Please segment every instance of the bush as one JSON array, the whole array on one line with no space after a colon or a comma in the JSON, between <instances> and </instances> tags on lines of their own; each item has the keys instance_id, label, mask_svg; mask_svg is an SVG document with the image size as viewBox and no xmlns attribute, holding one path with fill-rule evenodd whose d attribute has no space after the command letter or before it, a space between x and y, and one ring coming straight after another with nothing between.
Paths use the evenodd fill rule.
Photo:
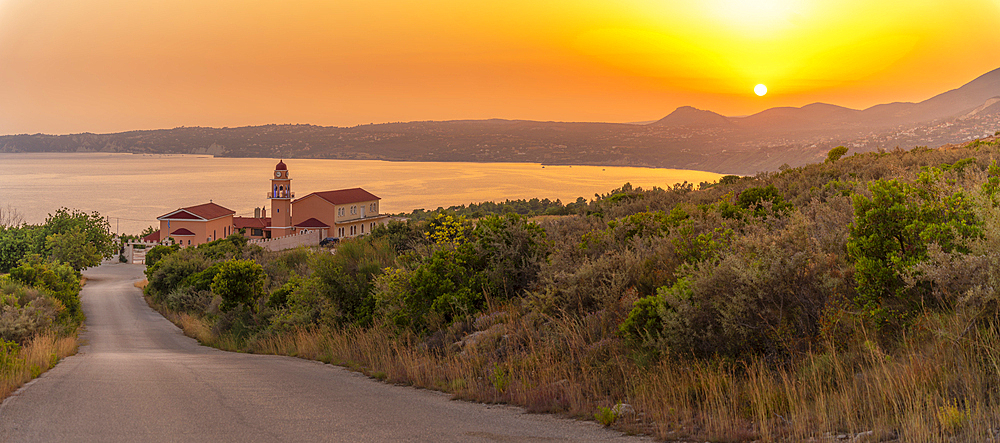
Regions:
<instances>
[{"instance_id":1,"label":"bush","mask_svg":"<svg viewBox=\"0 0 1000 443\"><path fill-rule=\"evenodd\" d=\"M366 325L371 323L375 304L373 296L373 281L387 267L392 264L395 257L395 248L387 242L365 238L342 242L339 246L336 254L322 254L315 256L312 264L314 271L311 277L317 282L313 287L335 307L335 313L328 319L339 325L350 324Z\"/></svg>"},{"instance_id":2,"label":"bush","mask_svg":"<svg viewBox=\"0 0 1000 443\"><path fill-rule=\"evenodd\" d=\"M682 268L680 277L674 284L659 288L656 296L639 299L620 329L627 342L639 350L678 355L739 357L748 353L782 358L806 350L819 334L819 321L831 290L843 285L836 262L826 261L809 235L808 221L796 212L788 225L773 231L763 226L757 227L734 241L730 248L720 251L718 258Z\"/></svg>"},{"instance_id":3,"label":"bush","mask_svg":"<svg viewBox=\"0 0 1000 443\"><path fill-rule=\"evenodd\" d=\"M51 293L66 309L64 313L65 319L79 323L84 319L78 294L81 290L79 273L68 265L60 263L47 262L37 255L31 255L23 260L19 266L11 270L10 275L11 279L22 283Z\"/></svg>"},{"instance_id":4,"label":"bush","mask_svg":"<svg viewBox=\"0 0 1000 443\"><path fill-rule=\"evenodd\" d=\"M145 262L147 268L151 268L165 256L177 251L180 249L180 245L163 246L165 245L157 245L152 248L146 253Z\"/></svg>"},{"instance_id":5,"label":"bush","mask_svg":"<svg viewBox=\"0 0 1000 443\"><path fill-rule=\"evenodd\" d=\"M241 305L247 305L253 313L257 311L257 299L263 293L266 276L262 266L251 260L231 260L221 264L212 281L211 291L220 296L223 301L219 308L223 311L230 311Z\"/></svg>"},{"instance_id":6,"label":"bush","mask_svg":"<svg viewBox=\"0 0 1000 443\"><path fill-rule=\"evenodd\" d=\"M484 289L492 296L504 299L519 295L535 282L541 265L546 260L547 252L545 241L545 231L538 225L517 214L509 213L502 216L489 216L479 220L473 236L476 238L474 254L484 259L483 267L484 277L487 285Z\"/></svg>"},{"instance_id":7,"label":"bush","mask_svg":"<svg viewBox=\"0 0 1000 443\"><path fill-rule=\"evenodd\" d=\"M949 193L942 189L934 189L938 179L929 174L923 176L923 182L918 186L906 184L893 180L877 180L868 185L872 197L858 195L854 196L855 218L847 244L847 249L856 266L857 296L856 301L863 311L881 327L898 327L907 324L914 313L925 307L941 306L932 296L929 285L921 282L907 284L903 278L913 267L926 260L928 247L932 243L937 243L943 252L959 251L968 252L963 240L980 236L982 231L966 196L959 191Z\"/></svg>"},{"instance_id":8,"label":"bush","mask_svg":"<svg viewBox=\"0 0 1000 443\"><path fill-rule=\"evenodd\" d=\"M22 344L26 343L34 337L56 325L61 314L65 309L61 303L48 295L42 290L28 287L6 278L0 278L0 341L11 341Z\"/></svg>"}]
</instances>

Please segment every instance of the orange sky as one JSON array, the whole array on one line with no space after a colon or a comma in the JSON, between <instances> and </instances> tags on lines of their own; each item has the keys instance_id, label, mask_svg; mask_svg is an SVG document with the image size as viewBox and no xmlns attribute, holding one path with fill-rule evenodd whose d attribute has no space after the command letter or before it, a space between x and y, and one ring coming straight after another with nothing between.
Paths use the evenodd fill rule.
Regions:
<instances>
[{"instance_id":1,"label":"orange sky","mask_svg":"<svg viewBox=\"0 0 1000 443\"><path fill-rule=\"evenodd\" d=\"M1000 0L780 0L762 1L714 0L685 1L663 0L367 0L363 1L257 0L0 0L0 134L99 132L191 126L237 126L273 123L306 123L343 126L375 122L491 118L627 122L659 119L678 106L689 105L730 115L750 114L773 106L799 106L818 101L859 108L890 101L918 101L959 86L1000 65ZM756 83L766 83L770 92L763 99L752 94Z\"/></svg>"}]
</instances>

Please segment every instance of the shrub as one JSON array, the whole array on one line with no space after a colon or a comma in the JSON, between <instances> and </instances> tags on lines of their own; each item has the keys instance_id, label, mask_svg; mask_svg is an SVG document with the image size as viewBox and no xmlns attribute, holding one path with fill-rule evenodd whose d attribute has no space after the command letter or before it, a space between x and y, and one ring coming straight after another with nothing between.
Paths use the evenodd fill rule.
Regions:
<instances>
[{"instance_id":1,"label":"shrub","mask_svg":"<svg viewBox=\"0 0 1000 443\"><path fill-rule=\"evenodd\" d=\"M231 260L221 264L217 273L213 279L211 290L222 298L223 302L220 306L221 311L230 311L240 305L248 305L251 311L256 312L257 308L257 299L263 292L266 276L261 265L251 260Z\"/></svg>"},{"instance_id":2,"label":"shrub","mask_svg":"<svg viewBox=\"0 0 1000 443\"><path fill-rule=\"evenodd\" d=\"M208 269L213 264L202 255L194 248L186 248L164 256L151 266L147 266L145 273L149 283L146 288L147 293L152 296L155 300L159 301L169 293L181 286L193 275Z\"/></svg>"},{"instance_id":3,"label":"shrub","mask_svg":"<svg viewBox=\"0 0 1000 443\"><path fill-rule=\"evenodd\" d=\"M373 281L387 267L392 264L395 257L395 249L387 242L363 238L343 242L339 246L336 254L322 254L315 257L312 264L314 271L311 277L317 283L314 287L335 307L329 319L338 325L351 324L367 325L371 322L375 304L373 296Z\"/></svg>"},{"instance_id":4,"label":"shrub","mask_svg":"<svg viewBox=\"0 0 1000 443\"><path fill-rule=\"evenodd\" d=\"M786 202L781 194L774 185L769 185L765 187L755 187L749 188L740 193L736 201L736 206L744 210L751 210L755 216L762 217L769 209L775 213L788 211L792 208L791 204Z\"/></svg>"},{"instance_id":5,"label":"shrub","mask_svg":"<svg viewBox=\"0 0 1000 443\"><path fill-rule=\"evenodd\" d=\"M933 187L938 180L931 175L924 175L919 187L892 180L877 180L868 185L872 197L857 194L854 198L855 218L847 244L848 253L856 261L857 303L880 327L897 327L906 324L914 313L926 306L931 307L937 305L927 284L920 283L908 285L903 278L909 270L927 258L928 245L936 242L943 252L969 252L963 241L981 235L981 230L969 202L961 191L951 193Z\"/></svg>"},{"instance_id":6,"label":"shrub","mask_svg":"<svg viewBox=\"0 0 1000 443\"><path fill-rule=\"evenodd\" d=\"M716 355L735 357L749 353L785 358L793 353L807 349L817 336L820 316L832 288L842 285L836 263L825 260L809 235L808 221L796 211L787 226L774 231L760 225L733 241L731 247L721 251L716 260L706 260L682 268L678 280L672 285L661 287L656 296L639 299L620 329L627 342L639 350L706 357Z\"/></svg>"},{"instance_id":7,"label":"shrub","mask_svg":"<svg viewBox=\"0 0 1000 443\"><path fill-rule=\"evenodd\" d=\"M81 290L79 273L67 264L47 262L37 255L32 255L22 260L19 266L11 270L10 278L23 284L50 292L66 309L64 313L66 319L71 321L80 322L84 319L78 294Z\"/></svg>"},{"instance_id":8,"label":"shrub","mask_svg":"<svg viewBox=\"0 0 1000 443\"><path fill-rule=\"evenodd\" d=\"M145 256L145 263L147 268L151 268L165 256L175 252L180 249L180 245L163 246L165 245L157 245L150 249Z\"/></svg>"},{"instance_id":9,"label":"shrub","mask_svg":"<svg viewBox=\"0 0 1000 443\"><path fill-rule=\"evenodd\" d=\"M61 314L66 309L58 301L48 296L44 291L26 286L4 278L0 278L0 340L5 340L23 344L28 342L35 336L47 330L56 324Z\"/></svg>"},{"instance_id":10,"label":"shrub","mask_svg":"<svg viewBox=\"0 0 1000 443\"><path fill-rule=\"evenodd\" d=\"M488 216L479 220L474 233L476 240L474 254L484 259L483 265L484 279L488 283L486 289L490 295L503 299L518 295L531 286L536 280L541 264L546 258L545 232L540 226L516 214L510 213L502 216Z\"/></svg>"}]
</instances>

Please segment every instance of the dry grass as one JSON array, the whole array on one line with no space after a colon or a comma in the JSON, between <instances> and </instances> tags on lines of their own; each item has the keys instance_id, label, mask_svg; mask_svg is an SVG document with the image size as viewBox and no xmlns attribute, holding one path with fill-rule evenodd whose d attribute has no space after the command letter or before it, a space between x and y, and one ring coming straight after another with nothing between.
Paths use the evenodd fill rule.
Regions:
<instances>
[{"instance_id":1,"label":"dry grass","mask_svg":"<svg viewBox=\"0 0 1000 443\"><path fill-rule=\"evenodd\" d=\"M60 337L53 333L38 335L14 355L0 354L0 395L0 399L5 398L29 381L55 366L63 358L75 354L78 348L77 336L66 336Z\"/></svg>"},{"instance_id":2,"label":"dry grass","mask_svg":"<svg viewBox=\"0 0 1000 443\"><path fill-rule=\"evenodd\" d=\"M228 350L293 356L341 365L384 381L449 392L464 400L518 404L534 412L554 412L591 420L600 408L609 408L621 402L629 405L613 424L625 432L648 433L669 441L793 441L833 439L844 434L857 440L943 442L993 439L1000 426L1000 338L997 325L969 329L957 316L925 319L924 334L916 333L891 354L870 342L860 341L859 349L817 351L779 369L758 359L746 362L666 360L650 367L637 366L615 342L599 338L599 319L550 319L541 329L534 319L510 310L492 314L497 323L464 345L446 342L436 347L389 328L303 329L244 342L211 336L211 329L201 320L185 314L165 314L199 341Z\"/></svg>"}]
</instances>

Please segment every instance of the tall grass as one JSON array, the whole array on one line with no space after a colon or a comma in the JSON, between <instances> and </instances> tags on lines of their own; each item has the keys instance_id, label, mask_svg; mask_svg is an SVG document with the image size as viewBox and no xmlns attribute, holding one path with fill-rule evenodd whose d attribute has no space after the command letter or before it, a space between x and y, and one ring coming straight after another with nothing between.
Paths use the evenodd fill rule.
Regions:
<instances>
[{"instance_id":1,"label":"tall grass","mask_svg":"<svg viewBox=\"0 0 1000 443\"><path fill-rule=\"evenodd\" d=\"M36 336L23 347L19 347L13 352L4 352L6 349L0 349L0 399L5 398L29 381L55 366L63 358L75 354L78 348L77 336L60 336L54 333L46 333ZM7 347L7 351L13 350Z\"/></svg>"},{"instance_id":2,"label":"tall grass","mask_svg":"<svg viewBox=\"0 0 1000 443\"><path fill-rule=\"evenodd\" d=\"M639 366L614 343L592 342L587 319L557 319L547 332L527 328L528 319L510 311L494 313L508 318L466 344L452 343L436 348L390 328L300 329L244 341L211 336L211 329L195 316L167 313L169 318L204 343L235 351L295 356L344 366L384 381L449 392L462 399L519 404L534 412L553 412L589 419L601 408L607 409L620 402L630 405L613 425L626 432L649 433L666 440L761 441L797 441L841 435L886 440L934 442L990 440L1000 428L1000 325L994 323L972 328L957 316L928 317L922 326L928 334L915 333L891 353L859 336L856 350L835 346L807 354L778 367L760 358L745 361L668 359L649 366Z\"/></svg>"}]
</instances>

